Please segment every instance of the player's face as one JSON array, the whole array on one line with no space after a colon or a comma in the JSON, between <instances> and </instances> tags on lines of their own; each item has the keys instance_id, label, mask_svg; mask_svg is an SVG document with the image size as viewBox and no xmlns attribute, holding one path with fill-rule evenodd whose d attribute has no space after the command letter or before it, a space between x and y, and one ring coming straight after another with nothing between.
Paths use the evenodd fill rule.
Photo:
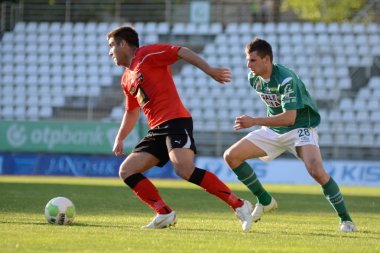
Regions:
<instances>
[{"instance_id":1,"label":"player's face","mask_svg":"<svg viewBox=\"0 0 380 253\"><path fill-rule=\"evenodd\" d=\"M259 55L258 56L256 51L254 51L246 55L247 63L247 67L250 69L253 74L262 76L266 72L267 68L268 60L269 57L266 56L262 58Z\"/></svg>"},{"instance_id":2,"label":"player's face","mask_svg":"<svg viewBox=\"0 0 380 253\"><path fill-rule=\"evenodd\" d=\"M126 48L125 48L127 43L124 41L120 42L122 43L117 44L113 37L112 37L108 39L109 50L109 54L112 58L117 66L127 66L129 61L128 62L128 57Z\"/></svg>"}]
</instances>

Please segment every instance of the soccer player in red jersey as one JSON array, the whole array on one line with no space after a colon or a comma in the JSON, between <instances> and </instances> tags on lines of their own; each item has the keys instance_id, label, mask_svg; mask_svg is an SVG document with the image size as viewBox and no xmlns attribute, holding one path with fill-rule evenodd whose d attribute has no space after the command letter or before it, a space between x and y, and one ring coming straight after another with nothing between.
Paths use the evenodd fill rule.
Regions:
<instances>
[{"instance_id":1,"label":"soccer player in red jersey","mask_svg":"<svg viewBox=\"0 0 380 253\"><path fill-rule=\"evenodd\" d=\"M216 196L225 202L234 210L237 217L241 222L244 231L248 231L251 227L252 219L251 213L253 209L249 201L238 198L217 176L210 172L193 166L196 149L193 137L193 122L191 116L182 103L175 86L170 69L170 65L181 59L195 66L217 81L223 84L231 81L231 73L227 68L212 67L193 51L185 47L166 44L155 44L140 47L138 34L131 26L123 26L112 31L107 34L109 49L109 54L113 59L116 65L125 67L121 82L126 99L125 112L114 145L113 151L117 157L123 155L123 141L132 130L138 118L140 109L146 115L150 129L147 134L136 146L123 162L120 167L119 174L121 178L143 202L153 209L157 214L151 222L144 228L163 228L175 225L177 221L176 213L164 202L155 186L142 173L155 166L163 166L170 160L177 175L184 179L201 187L207 192Z\"/></svg>"}]
</instances>

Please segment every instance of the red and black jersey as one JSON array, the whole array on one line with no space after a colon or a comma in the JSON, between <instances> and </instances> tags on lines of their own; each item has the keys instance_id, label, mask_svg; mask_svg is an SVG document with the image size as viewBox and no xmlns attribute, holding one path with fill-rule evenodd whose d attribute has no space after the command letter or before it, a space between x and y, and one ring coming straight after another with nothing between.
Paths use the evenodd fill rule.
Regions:
<instances>
[{"instance_id":1,"label":"red and black jersey","mask_svg":"<svg viewBox=\"0 0 380 253\"><path fill-rule=\"evenodd\" d=\"M181 101L174 83L171 72L170 65L174 63L178 60L177 52L182 47L166 44L155 44L138 48L129 68L126 68L123 74L121 82L126 98L126 110L132 110L139 106L147 117L148 121L149 127L153 128L158 125L171 119L191 117L190 113L186 110Z\"/></svg>"}]
</instances>

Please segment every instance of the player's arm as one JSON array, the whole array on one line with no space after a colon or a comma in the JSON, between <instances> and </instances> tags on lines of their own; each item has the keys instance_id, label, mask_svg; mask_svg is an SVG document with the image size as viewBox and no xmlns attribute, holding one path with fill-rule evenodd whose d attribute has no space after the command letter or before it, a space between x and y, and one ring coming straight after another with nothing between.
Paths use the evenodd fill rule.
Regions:
<instances>
[{"instance_id":1,"label":"player's arm","mask_svg":"<svg viewBox=\"0 0 380 253\"><path fill-rule=\"evenodd\" d=\"M285 126L289 126L294 124L296 119L297 111L298 110L289 110L277 115L269 117L252 117L244 115L236 118L235 121L234 129L237 130L254 126L267 126L272 127Z\"/></svg>"},{"instance_id":2,"label":"player's arm","mask_svg":"<svg viewBox=\"0 0 380 253\"><path fill-rule=\"evenodd\" d=\"M209 65L206 61L197 54L188 48L186 47L181 47L178 51L178 56L182 59L200 69L211 77L215 80L223 84L231 81L232 78L230 70L227 68L217 67L213 67Z\"/></svg>"},{"instance_id":3,"label":"player's arm","mask_svg":"<svg viewBox=\"0 0 380 253\"><path fill-rule=\"evenodd\" d=\"M113 150L116 156L120 156L124 155L123 150L123 141L129 134L133 129L137 121L139 114L139 107L129 111L125 111L118 133L115 139Z\"/></svg>"}]
</instances>

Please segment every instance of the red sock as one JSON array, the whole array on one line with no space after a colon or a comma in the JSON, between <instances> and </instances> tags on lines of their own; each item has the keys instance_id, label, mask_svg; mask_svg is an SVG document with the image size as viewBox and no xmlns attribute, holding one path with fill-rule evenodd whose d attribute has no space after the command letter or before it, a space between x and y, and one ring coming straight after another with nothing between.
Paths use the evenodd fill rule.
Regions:
<instances>
[{"instance_id":1,"label":"red sock","mask_svg":"<svg viewBox=\"0 0 380 253\"><path fill-rule=\"evenodd\" d=\"M166 214L171 212L172 211L169 206L165 203L159 194L157 189L151 182L151 181L146 178L144 178L135 185L132 189L135 194L145 203L153 209L156 213L161 214Z\"/></svg>"},{"instance_id":2,"label":"red sock","mask_svg":"<svg viewBox=\"0 0 380 253\"><path fill-rule=\"evenodd\" d=\"M225 202L235 210L236 208L240 207L244 204L242 200L237 197L229 188L229 187L222 182L216 175L206 170L203 179L200 184L201 187L211 194L215 195L216 196Z\"/></svg>"}]
</instances>

